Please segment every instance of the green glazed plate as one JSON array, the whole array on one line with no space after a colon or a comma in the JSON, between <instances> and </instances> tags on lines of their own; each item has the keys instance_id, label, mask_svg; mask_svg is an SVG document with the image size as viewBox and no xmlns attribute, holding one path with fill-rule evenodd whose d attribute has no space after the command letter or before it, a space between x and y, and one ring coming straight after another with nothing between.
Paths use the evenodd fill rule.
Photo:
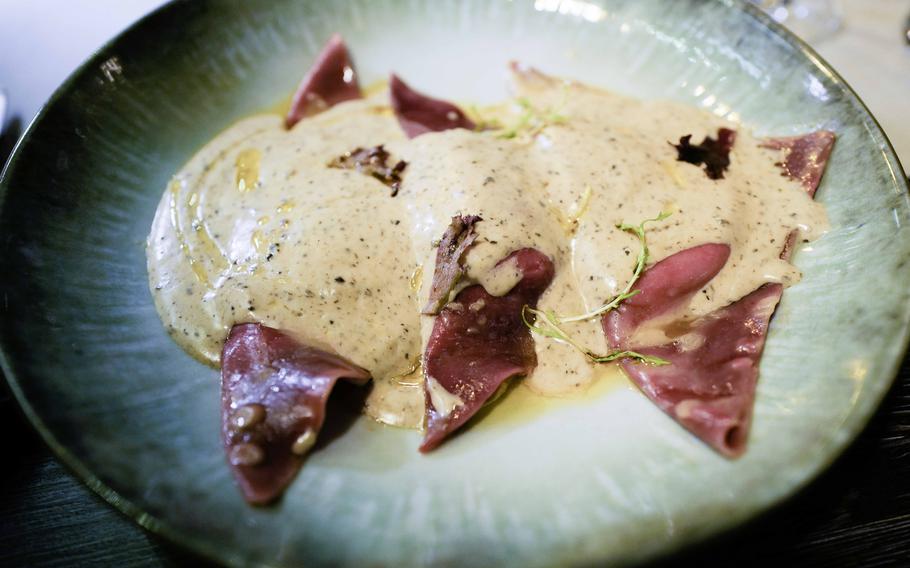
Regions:
<instances>
[{"instance_id":1,"label":"green glazed plate","mask_svg":"<svg viewBox=\"0 0 910 568\"><path fill-rule=\"evenodd\" d=\"M28 130L5 170L0 196L0 341L4 373L31 420L65 463L104 498L151 530L228 564L335 566L538 566L633 562L663 554L742 522L797 491L835 458L866 423L889 386L908 341L909 211L905 177L880 127L845 83L817 55L752 8L730 1L434 0L332 1L200 0L173 3L148 16L97 53L60 88ZM827 127L839 137L818 197L827 206L833 230L795 255L805 278L787 292L773 322L762 365L750 448L742 460L728 461L704 447L626 384L514 418L484 420L431 455L417 454L420 433L385 427L353 416L311 457L281 503L271 508L246 507L231 480L219 442L219 373L192 360L169 339L158 319L147 287L144 242L167 179L204 143L234 121L286 99L331 32L344 34L367 84L394 70L431 93L462 101L492 101L505 96L503 73L510 58L635 96L677 99L741 121L763 134L788 135Z\"/></svg>"}]
</instances>

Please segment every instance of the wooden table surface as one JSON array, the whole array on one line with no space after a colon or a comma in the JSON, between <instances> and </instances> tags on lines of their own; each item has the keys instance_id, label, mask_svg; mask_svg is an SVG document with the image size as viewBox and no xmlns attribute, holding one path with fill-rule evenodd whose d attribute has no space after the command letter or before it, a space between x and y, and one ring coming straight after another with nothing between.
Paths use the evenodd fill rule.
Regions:
<instances>
[{"instance_id":1,"label":"wooden table surface","mask_svg":"<svg viewBox=\"0 0 910 568\"><path fill-rule=\"evenodd\" d=\"M657 565L742 566L792 565L825 567L910 566L910 356L903 363L898 378L875 417L849 450L822 476L794 498L743 527L662 562ZM147 533L94 495L57 462L24 418L4 382L0 380L0 427L7 457L0 477L0 566L206 566L206 562ZM859 91L892 138L906 163L910 159L910 48L892 47L890 38L910 8L908 0L850 0L842 3L849 24L848 31L817 47ZM0 158L4 158L18 135L23 118L32 115L40 101L19 99L10 105L17 114L0 140ZM135 16L120 3L107 0L91 5L91 9L128 21ZM51 49L42 53L45 58L72 57L76 63L84 56ZM4 68L0 54L0 81L26 73ZM27 45L28 40L0 33L3 44ZM21 4L34 12L34 4L53 4L47 0ZM144 0L145 10L161 0ZM863 48L870 57L856 55ZM119 21L109 25L123 27Z\"/></svg>"}]
</instances>

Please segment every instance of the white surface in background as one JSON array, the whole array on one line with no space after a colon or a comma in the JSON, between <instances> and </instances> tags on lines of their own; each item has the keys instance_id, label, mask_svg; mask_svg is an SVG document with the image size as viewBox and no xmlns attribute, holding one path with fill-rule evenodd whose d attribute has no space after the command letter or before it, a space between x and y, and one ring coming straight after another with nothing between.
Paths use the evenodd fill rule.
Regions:
<instances>
[{"instance_id":1,"label":"white surface in background","mask_svg":"<svg viewBox=\"0 0 910 568\"><path fill-rule=\"evenodd\" d=\"M162 4L165 0L99 0L81 1L59 0L0 0L0 85L7 92L9 105L7 119L18 116L24 128L60 83L95 50L135 20ZM835 2L844 14L844 28L832 37L816 42L815 48L853 87L882 125L906 168L910 168L910 48L902 40L902 27L910 10L910 0L841 0Z\"/></svg>"},{"instance_id":2,"label":"white surface in background","mask_svg":"<svg viewBox=\"0 0 910 568\"><path fill-rule=\"evenodd\" d=\"M58 86L85 60L106 42L139 18L166 1L159 0L0 0L0 87L6 91L8 102L7 121L18 116L23 130Z\"/></svg>"},{"instance_id":3,"label":"white surface in background","mask_svg":"<svg viewBox=\"0 0 910 568\"><path fill-rule=\"evenodd\" d=\"M816 42L814 46L821 56L829 62L853 88L875 116L890 139L906 171L910 169L910 47L903 40L903 28L910 10L910 0L842 0L836 3L843 11L844 27L840 32L827 39Z\"/></svg>"}]
</instances>

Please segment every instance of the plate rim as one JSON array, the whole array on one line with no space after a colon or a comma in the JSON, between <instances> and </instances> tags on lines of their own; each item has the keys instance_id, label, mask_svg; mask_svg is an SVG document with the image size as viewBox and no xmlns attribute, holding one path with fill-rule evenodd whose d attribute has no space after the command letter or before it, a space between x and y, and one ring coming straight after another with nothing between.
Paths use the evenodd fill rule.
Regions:
<instances>
[{"instance_id":1,"label":"plate rim","mask_svg":"<svg viewBox=\"0 0 910 568\"><path fill-rule=\"evenodd\" d=\"M96 477L89 467L58 440L29 401L20 385L20 380L13 372L5 341L0 336L0 370L21 411L57 460L82 484L121 514L147 531L208 560L232 566L246 566L243 555L199 538L191 537L151 514ZM904 303L899 339L893 343L900 346L900 355L891 360L882 375L889 377L882 381L878 391L870 393L867 406L851 416L854 427L848 436L832 440L822 459L786 491L762 505L753 513L734 519L728 524L685 542L672 543L650 558L665 558L684 549L707 543L744 527L794 498L844 455L865 429L893 387L910 345L910 299ZM827 77L860 112L869 131L881 138L880 150L890 170L892 186L901 191L906 199L910 194L910 182L887 134L863 100L843 77L806 42L747 0L710 0L731 10L743 13L807 59L810 66ZM91 53L54 91L31 120L15 144L0 174L0 213L3 208L9 188L9 174L51 107L64 97L69 88L88 71L109 58L111 51L149 21L186 8L192 3L188 0L169 0L132 23Z\"/></svg>"}]
</instances>

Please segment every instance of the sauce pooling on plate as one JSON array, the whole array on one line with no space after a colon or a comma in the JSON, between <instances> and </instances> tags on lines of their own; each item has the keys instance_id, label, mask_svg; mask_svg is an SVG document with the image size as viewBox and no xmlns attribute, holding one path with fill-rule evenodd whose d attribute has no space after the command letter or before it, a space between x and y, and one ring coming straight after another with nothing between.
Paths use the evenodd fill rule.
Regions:
<instances>
[{"instance_id":1,"label":"sauce pooling on plate","mask_svg":"<svg viewBox=\"0 0 910 568\"><path fill-rule=\"evenodd\" d=\"M247 502L264 505L278 497L305 461L326 417L328 396L339 379L361 385L373 379L363 411L381 423L425 430L420 451L431 451L503 393L513 376L538 395L561 397L585 391L613 361L650 400L714 450L732 459L745 452L760 360L771 317L785 287L798 282L801 273L788 261L797 239L815 239L828 228L824 208L812 201L834 142L834 133L821 131L790 138L757 139L748 130L697 109L670 102L639 101L513 65L515 99L467 113L450 102L423 94L392 74L388 90L363 98L350 55L340 37L334 35L298 88L287 116L259 115L236 123L204 147L169 183L156 214L148 244L149 277L157 309L169 332L186 351L222 371L222 439L230 467Z\"/></svg>"},{"instance_id":2,"label":"sauce pooling on plate","mask_svg":"<svg viewBox=\"0 0 910 568\"><path fill-rule=\"evenodd\" d=\"M303 343L330 350L370 372L375 384L365 411L384 423L417 428L423 420L425 403L420 355L434 318L419 315L427 300L438 242L455 214L479 215L476 240L464 257L467 281L479 283L493 296L504 295L520 278L513 265L497 263L519 248L534 248L554 260L556 276L539 301L539 308L562 314L581 314L596 308L619 292L631 275L639 245L635 236L616 227L668 213L672 216L650 226L647 234L652 262L703 243L724 243L730 246L729 262L685 307L686 317L695 318L727 305L768 282L790 285L799 280L799 271L779 256L790 232L798 229L802 239L813 239L827 228L825 212L794 180L780 174L780 152L764 146L746 130L700 110L670 102L639 101L580 84L518 74L516 100L479 110L478 130L453 129L407 138L395 118L386 93L341 103L286 130L279 116L257 116L238 122L205 146L172 180L162 198L148 242L149 279L160 316L177 342L198 359L217 366L224 341L234 324L253 322L280 329ZM524 383L540 395L559 396L587 387L596 377L595 365L572 346L535 336L538 365ZM724 176L714 180L699 164L680 161L676 142L685 135L700 140L737 128ZM382 147L388 167L404 162L395 196L383 180L352 167L338 167L339 161L357 150ZM597 318L564 325L577 341L600 353L609 349Z\"/></svg>"}]
</instances>

